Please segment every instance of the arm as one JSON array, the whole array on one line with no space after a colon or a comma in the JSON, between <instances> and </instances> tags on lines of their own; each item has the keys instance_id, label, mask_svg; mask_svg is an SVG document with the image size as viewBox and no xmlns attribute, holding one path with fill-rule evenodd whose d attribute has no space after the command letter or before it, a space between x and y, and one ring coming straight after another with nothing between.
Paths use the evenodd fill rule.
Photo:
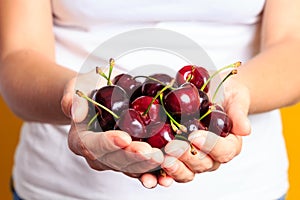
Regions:
<instances>
[{"instance_id":1,"label":"arm","mask_svg":"<svg viewBox=\"0 0 300 200\"><path fill-rule=\"evenodd\" d=\"M0 90L1 94L14 113L23 119L29 121L38 121L42 122L63 124L70 123L69 118L65 116L61 110L61 99L65 85L76 73L54 63L54 38L52 28L52 21L51 4L49 0L2 0L0 8L0 64Z\"/></svg>"},{"instance_id":2,"label":"arm","mask_svg":"<svg viewBox=\"0 0 300 200\"><path fill-rule=\"evenodd\" d=\"M300 25L298 21L300 14L299 10L300 6L300 0L268 0L263 15L261 46L261 52L256 56L240 68L238 75L231 78L225 83L225 108L228 114L233 119L233 125L232 134L224 138L219 138L211 149L207 152L209 156L203 155L201 159L196 159L187 151L179 155L172 149L182 146L186 149L190 149L188 147L178 143L178 141L172 141L166 146L165 151L171 156L166 158L164 164L165 169L170 175L178 180L183 182L192 180L195 173L214 170L218 167L220 163L226 163L240 153L242 145L242 141L241 136L250 134L250 125L247 119L248 113L258 113L268 111L290 105L294 104L300 100L300 93L297 88L300 84L299 74L300 72L300 57L298 53L300 50ZM204 142L208 137L209 133L199 132L194 132L188 138L199 151L201 156L201 149L206 149Z\"/></svg>"},{"instance_id":3,"label":"arm","mask_svg":"<svg viewBox=\"0 0 300 200\"><path fill-rule=\"evenodd\" d=\"M91 168L98 170L114 170L124 172L131 176L135 176L139 177L140 170L143 172L156 167L163 161L162 151L150 147L147 143L131 142L130 136L126 133L118 131L111 131L100 134L92 132L81 131L73 124L85 118L87 107L86 101L79 100L75 98L74 102L78 101L77 106L81 109L73 109L72 122L71 121L71 111L74 92L74 88L75 80L86 76L79 76L74 72L56 64L54 57L54 38L52 30L52 21L51 4L49 0L1 0L0 13L0 87L0 91L5 100L12 110L21 118L28 121L36 121L49 123L66 124L72 124L68 139L70 149L75 153L84 157ZM156 177L150 177L151 187L157 184ZM144 183L149 178L141 180Z\"/></svg>"},{"instance_id":4,"label":"arm","mask_svg":"<svg viewBox=\"0 0 300 200\"><path fill-rule=\"evenodd\" d=\"M300 25L298 21L300 17L300 0L269 0L266 4L265 11L263 14L263 19L261 45L261 52L255 57L245 64L245 67L241 67L239 74L234 78L243 83L249 88L251 97L250 99L251 103L249 113L258 113L291 105L299 101L300 99L300 93L297 88L300 84L299 74L300 72L300 58L298 54L300 50Z\"/></svg>"}]
</instances>

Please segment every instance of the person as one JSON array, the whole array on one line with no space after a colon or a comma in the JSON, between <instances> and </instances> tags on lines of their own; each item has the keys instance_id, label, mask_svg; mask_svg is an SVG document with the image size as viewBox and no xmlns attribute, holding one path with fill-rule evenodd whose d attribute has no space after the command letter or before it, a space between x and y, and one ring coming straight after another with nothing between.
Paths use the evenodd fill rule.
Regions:
<instances>
[{"instance_id":1,"label":"person","mask_svg":"<svg viewBox=\"0 0 300 200\"><path fill-rule=\"evenodd\" d=\"M127 1L33 0L2 0L0 9L0 51L1 55L0 80L0 90L1 94L13 112L25 121L16 153L13 171L13 185L16 192L15 198L28 199L170 199L196 198L201 199L283 199L288 189L287 171L288 165L282 131L279 108L291 105L299 101L300 93L295 88L299 83L298 75L300 60L296 53L300 47L298 33L300 29L298 22L300 2L295 0L282 1L276 0L263 1L259 0L215 2L206 0L166 2L156 1ZM178 157L172 149L174 141L168 144L167 156L163 156L161 152L144 143L132 141L127 133L120 131L108 131L101 134L79 131L74 124L81 121L84 116L86 101L74 96L74 88L80 64L99 44L112 36L121 32L144 27L156 27L172 30L190 37L204 48L217 66L222 66L238 59L243 62L238 74L226 82L224 108L233 121L232 134L225 138L219 138L212 150L201 158L193 156L186 151ZM200 153L203 143L210 133L196 132L191 141ZM146 168L150 169L160 164L168 175L156 177L153 174L134 170Z\"/></svg>"}]
</instances>

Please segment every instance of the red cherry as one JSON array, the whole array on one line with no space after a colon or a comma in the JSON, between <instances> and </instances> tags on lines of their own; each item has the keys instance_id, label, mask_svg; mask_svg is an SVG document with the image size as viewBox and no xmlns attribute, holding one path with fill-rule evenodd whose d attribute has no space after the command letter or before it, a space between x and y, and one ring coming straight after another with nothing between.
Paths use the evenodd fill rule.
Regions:
<instances>
[{"instance_id":1,"label":"red cherry","mask_svg":"<svg viewBox=\"0 0 300 200\"><path fill-rule=\"evenodd\" d=\"M119 129L126 132L132 136L134 140L135 139L140 139L147 138L147 134L144 122L140 114L140 113L135 110L130 108L131 109L127 109L122 112L119 119L116 124Z\"/></svg>"},{"instance_id":2,"label":"red cherry","mask_svg":"<svg viewBox=\"0 0 300 200\"><path fill-rule=\"evenodd\" d=\"M145 96L141 96L137 98L132 102L130 107L139 112L142 117L144 121L145 125L149 125L151 123L162 122L166 120L166 116L163 112L162 106L161 105L157 99L156 99L153 101L153 97ZM149 109L148 112L147 110L148 109ZM147 111L147 113L145 113L146 111ZM149 106L150 104L150 108Z\"/></svg>"},{"instance_id":3,"label":"red cherry","mask_svg":"<svg viewBox=\"0 0 300 200\"><path fill-rule=\"evenodd\" d=\"M130 98L131 96L134 92L141 84L142 83L138 81L131 76L132 75L122 73L122 74L117 75L112 81L113 84L116 85L117 85L124 89L127 93Z\"/></svg>"},{"instance_id":4,"label":"red cherry","mask_svg":"<svg viewBox=\"0 0 300 200\"><path fill-rule=\"evenodd\" d=\"M154 74L148 77L150 78L148 79L143 83L142 88L142 94L145 96L151 96L153 97L161 90L172 81L172 79L169 75L165 74ZM165 91L164 90L164 94L166 94L170 91L169 89Z\"/></svg>"},{"instance_id":5,"label":"red cherry","mask_svg":"<svg viewBox=\"0 0 300 200\"><path fill-rule=\"evenodd\" d=\"M208 131L210 131L222 137L226 137L230 132L232 128L232 122L231 120L226 113L218 110L212 110L210 114L209 114L200 121L207 127Z\"/></svg>"},{"instance_id":6,"label":"red cherry","mask_svg":"<svg viewBox=\"0 0 300 200\"><path fill-rule=\"evenodd\" d=\"M200 119L192 119L188 120L189 121L183 123L186 127L188 131L188 133L190 133L194 131L201 130L207 130L207 129L204 124L200 121L198 120Z\"/></svg>"},{"instance_id":7,"label":"red cherry","mask_svg":"<svg viewBox=\"0 0 300 200\"><path fill-rule=\"evenodd\" d=\"M192 83L200 90L204 83L209 79L209 75L208 71L204 68L199 66L192 65L188 65L183 67L177 72L176 77L176 83L177 81L178 85L181 85L187 82L191 82ZM209 83L204 89L203 91L207 93L209 89Z\"/></svg>"},{"instance_id":8,"label":"red cherry","mask_svg":"<svg viewBox=\"0 0 300 200\"><path fill-rule=\"evenodd\" d=\"M146 142L150 144L153 147L159 148L163 148L168 142L174 139L175 135L175 134L172 129L170 124L166 124L162 125L161 123L157 123L153 125L146 128L149 135L153 135L147 139Z\"/></svg>"},{"instance_id":9,"label":"red cherry","mask_svg":"<svg viewBox=\"0 0 300 200\"><path fill-rule=\"evenodd\" d=\"M164 96L164 100L163 102L165 107L168 112L177 117L179 116L183 117L190 116L199 116L199 112L200 106L201 104L199 95L198 90L193 84L189 83L185 83L178 88L174 90L173 90L166 95Z\"/></svg>"},{"instance_id":10,"label":"red cherry","mask_svg":"<svg viewBox=\"0 0 300 200\"><path fill-rule=\"evenodd\" d=\"M96 102L97 102L118 115L125 109L129 107L129 102L128 97L126 93L121 87L117 86L105 86L101 88L96 92L94 97ZM102 131L112 130L116 123L115 119L110 113L103 109L96 106L95 111L100 113L99 114L97 118L102 129Z\"/></svg>"}]
</instances>

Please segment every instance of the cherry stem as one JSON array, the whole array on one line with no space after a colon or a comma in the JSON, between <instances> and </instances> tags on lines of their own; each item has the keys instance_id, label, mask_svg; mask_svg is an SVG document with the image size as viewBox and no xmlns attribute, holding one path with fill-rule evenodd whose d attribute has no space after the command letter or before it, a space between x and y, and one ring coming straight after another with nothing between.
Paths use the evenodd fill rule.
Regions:
<instances>
[{"instance_id":1,"label":"cherry stem","mask_svg":"<svg viewBox=\"0 0 300 200\"><path fill-rule=\"evenodd\" d=\"M209 109L206 113L199 118L199 122L200 121L212 112L212 109Z\"/></svg>"},{"instance_id":2,"label":"cherry stem","mask_svg":"<svg viewBox=\"0 0 300 200\"><path fill-rule=\"evenodd\" d=\"M110 58L109 63L110 67L109 65L109 72L108 76L107 85L112 85L111 81L111 77L112 71L115 65L115 60L112 58Z\"/></svg>"},{"instance_id":3,"label":"cherry stem","mask_svg":"<svg viewBox=\"0 0 300 200\"><path fill-rule=\"evenodd\" d=\"M183 125L182 125L175 120L165 108L163 104L163 96L164 95L160 94L160 100L162 107L164 111L171 121L172 122L178 127L180 131L185 132L187 132L187 128Z\"/></svg>"},{"instance_id":4,"label":"cherry stem","mask_svg":"<svg viewBox=\"0 0 300 200\"><path fill-rule=\"evenodd\" d=\"M192 155L196 155L198 152L195 146L191 143L190 144L190 151Z\"/></svg>"},{"instance_id":5,"label":"cherry stem","mask_svg":"<svg viewBox=\"0 0 300 200\"><path fill-rule=\"evenodd\" d=\"M99 74L100 75L107 80L108 80L108 78L104 72L100 69L101 68L97 66L96 69L96 74Z\"/></svg>"},{"instance_id":6,"label":"cherry stem","mask_svg":"<svg viewBox=\"0 0 300 200\"><path fill-rule=\"evenodd\" d=\"M157 93L152 99L152 100L148 106L147 109L143 114L144 115L146 115L149 111L151 107L154 102L162 93L173 85L175 81L173 78L170 83L163 88L158 92Z\"/></svg>"},{"instance_id":7,"label":"cherry stem","mask_svg":"<svg viewBox=\"0 0 300 200\"><path fill-rule=\"evenodd\" d=\"M237 74L237 69L232 70L230 73L227 74L225 78L224 77L222 81L221 81L216 89L212 98L212 101L214 104L215 100L215 99L219 90L225 81L231 76Z\"/></svg>"},{"instance_id":8,"label":"cherry stem","mask_svg":"<svg viewBox=\"0 0 300 200\"><path fill-rule=\"evenodd\" d=\"M190 146L190 152L192 155L196 155L198 152L196 148L186 137L181 134L176 134L175 137L176 138L174 139L181 140L188 142Z\"/></svg>"},{"instance_id":9,"label":"cherry stem","mask_svg":"<svg viewBox=\"0 0 300 200\"><path fill-rule=\"evenodd\" d=\"M200 90L203 91L210 81L217 75L224 70L231 68L238 68L241 64L241 62L239 61L237 62L236 62L232 64L225 66L221 68L212 74L208 79L203 85Z\"/></svg>"},{"instance_id":10,"label":"cherry stem","mask_svg":"<svg viewBox=\"0 0 300 200\"><path fill-rule=\"evenodd\" d=\"M119 119L119 116L112 111L106 107L102 105L90 98L85 94L79 90L76 90L76 94L80 97L81 97L94 104L95 105L96 105L110 113L111 115L117 119Z\"/></svg>"},{"instance_id":11,"label":"cherry stem","mask_svg":"<svg viewBox=\"0 0 300 200\"><path fill-rule=\"evenodd\" d=\"M193 75L191 74L193 74L195 70L195 66L192 66L192 69L190 74L188 74L188 76L186 80L186 82L190 82L190 81L193 77Z\"/></svg>"},{"instance_id":12,"label":"cherry stem","mask_svg":"<svg viewBox=\"0 0 300 200\"><path fill-rule=\"evenodd\" d=\"M160 176L165 177L167 176L167 173L162 169L160 169L159 174L160 172Z\"/></svg>"},{"instance_id":13,"label":"cherry stem","mask_svg":"<svg viewBox=\"0 0 300 200\"><path fill-rule=\"evenodd\" d=\"M188 139L184 136L181 134L176 134L175 137L175 139L186 141L188 141Z\"/></svg>"},{"instance_id":14,"label":"cherry stem","mask_svg":"<svg viewBox=\"0 0 300 200\"><path fill-rule=\"evenodd\" d=\"M92 117L87 126L88 128L88 130L91 125L97 118L99 114L99 112L97 112L93 117L93 119Z\"/></svg>"},{"instance_id":15,"label":"cherry stem","mask_svg":"<svg viewBox=\"0 0 300 200\"><path fill-rule=\"evenodd\" d=\"M157 79L156 79L152 77L140 75L138 76L133 77L134 80L138 78L145 78L156 82L160 84L165 86L167 84L165 84ZM175 88L171 86L172 87L168 87L173 90L175 89Z\"/></svg>"},{"instance_id":16,"label":"cherry stem","mask_svg":"<svg viewBox=\"0 0 300 200\"><path fill-rule=\"evenodd\" d=\"M182 131L178 129L178 127L172 122L174 121L170 121L170 125L171 125L173 131L177 134L181 134L182 132Z\"/></svg>"}]
</instances>

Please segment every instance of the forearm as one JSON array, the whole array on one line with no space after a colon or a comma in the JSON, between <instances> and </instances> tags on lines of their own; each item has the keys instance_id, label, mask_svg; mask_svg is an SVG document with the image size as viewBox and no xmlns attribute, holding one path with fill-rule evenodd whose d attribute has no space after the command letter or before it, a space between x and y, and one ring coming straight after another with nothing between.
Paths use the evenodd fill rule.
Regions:
<instances>
[{"instance_id":1,"label":"forearm","mask_svg":"<svg viewBox=\"0 0 300 200\"><path fill-rule=\"evenodd\" d=\"M63 93L64 87L71 78L75 76L75 72L60 66L45 56L37 52L29 50L22 50L17 52L12 53L2 60L1 59L0 76L0 90L1 94L13 112L24 120L29 121L34 121L50 123L67 124L71 121L62 112L60 103Z\"/></svg>"},{"instance_id":2,"label":"forearm","mask_svg":"<svg viewBox=\"0 0 300 200\"><path fill-rule=\"evenodd\" d=\"M235 78L244 83L249 88L251 97L251 103L249 113L258 113L280 108L294 104L300 100L300 92L298 88L300 84L300 80L299 76L300 72L300 56L296 53L300 51L300 41L291 39L266 48L259 54L240 68L239 74Z\"/></svg>"}]
</instances>

